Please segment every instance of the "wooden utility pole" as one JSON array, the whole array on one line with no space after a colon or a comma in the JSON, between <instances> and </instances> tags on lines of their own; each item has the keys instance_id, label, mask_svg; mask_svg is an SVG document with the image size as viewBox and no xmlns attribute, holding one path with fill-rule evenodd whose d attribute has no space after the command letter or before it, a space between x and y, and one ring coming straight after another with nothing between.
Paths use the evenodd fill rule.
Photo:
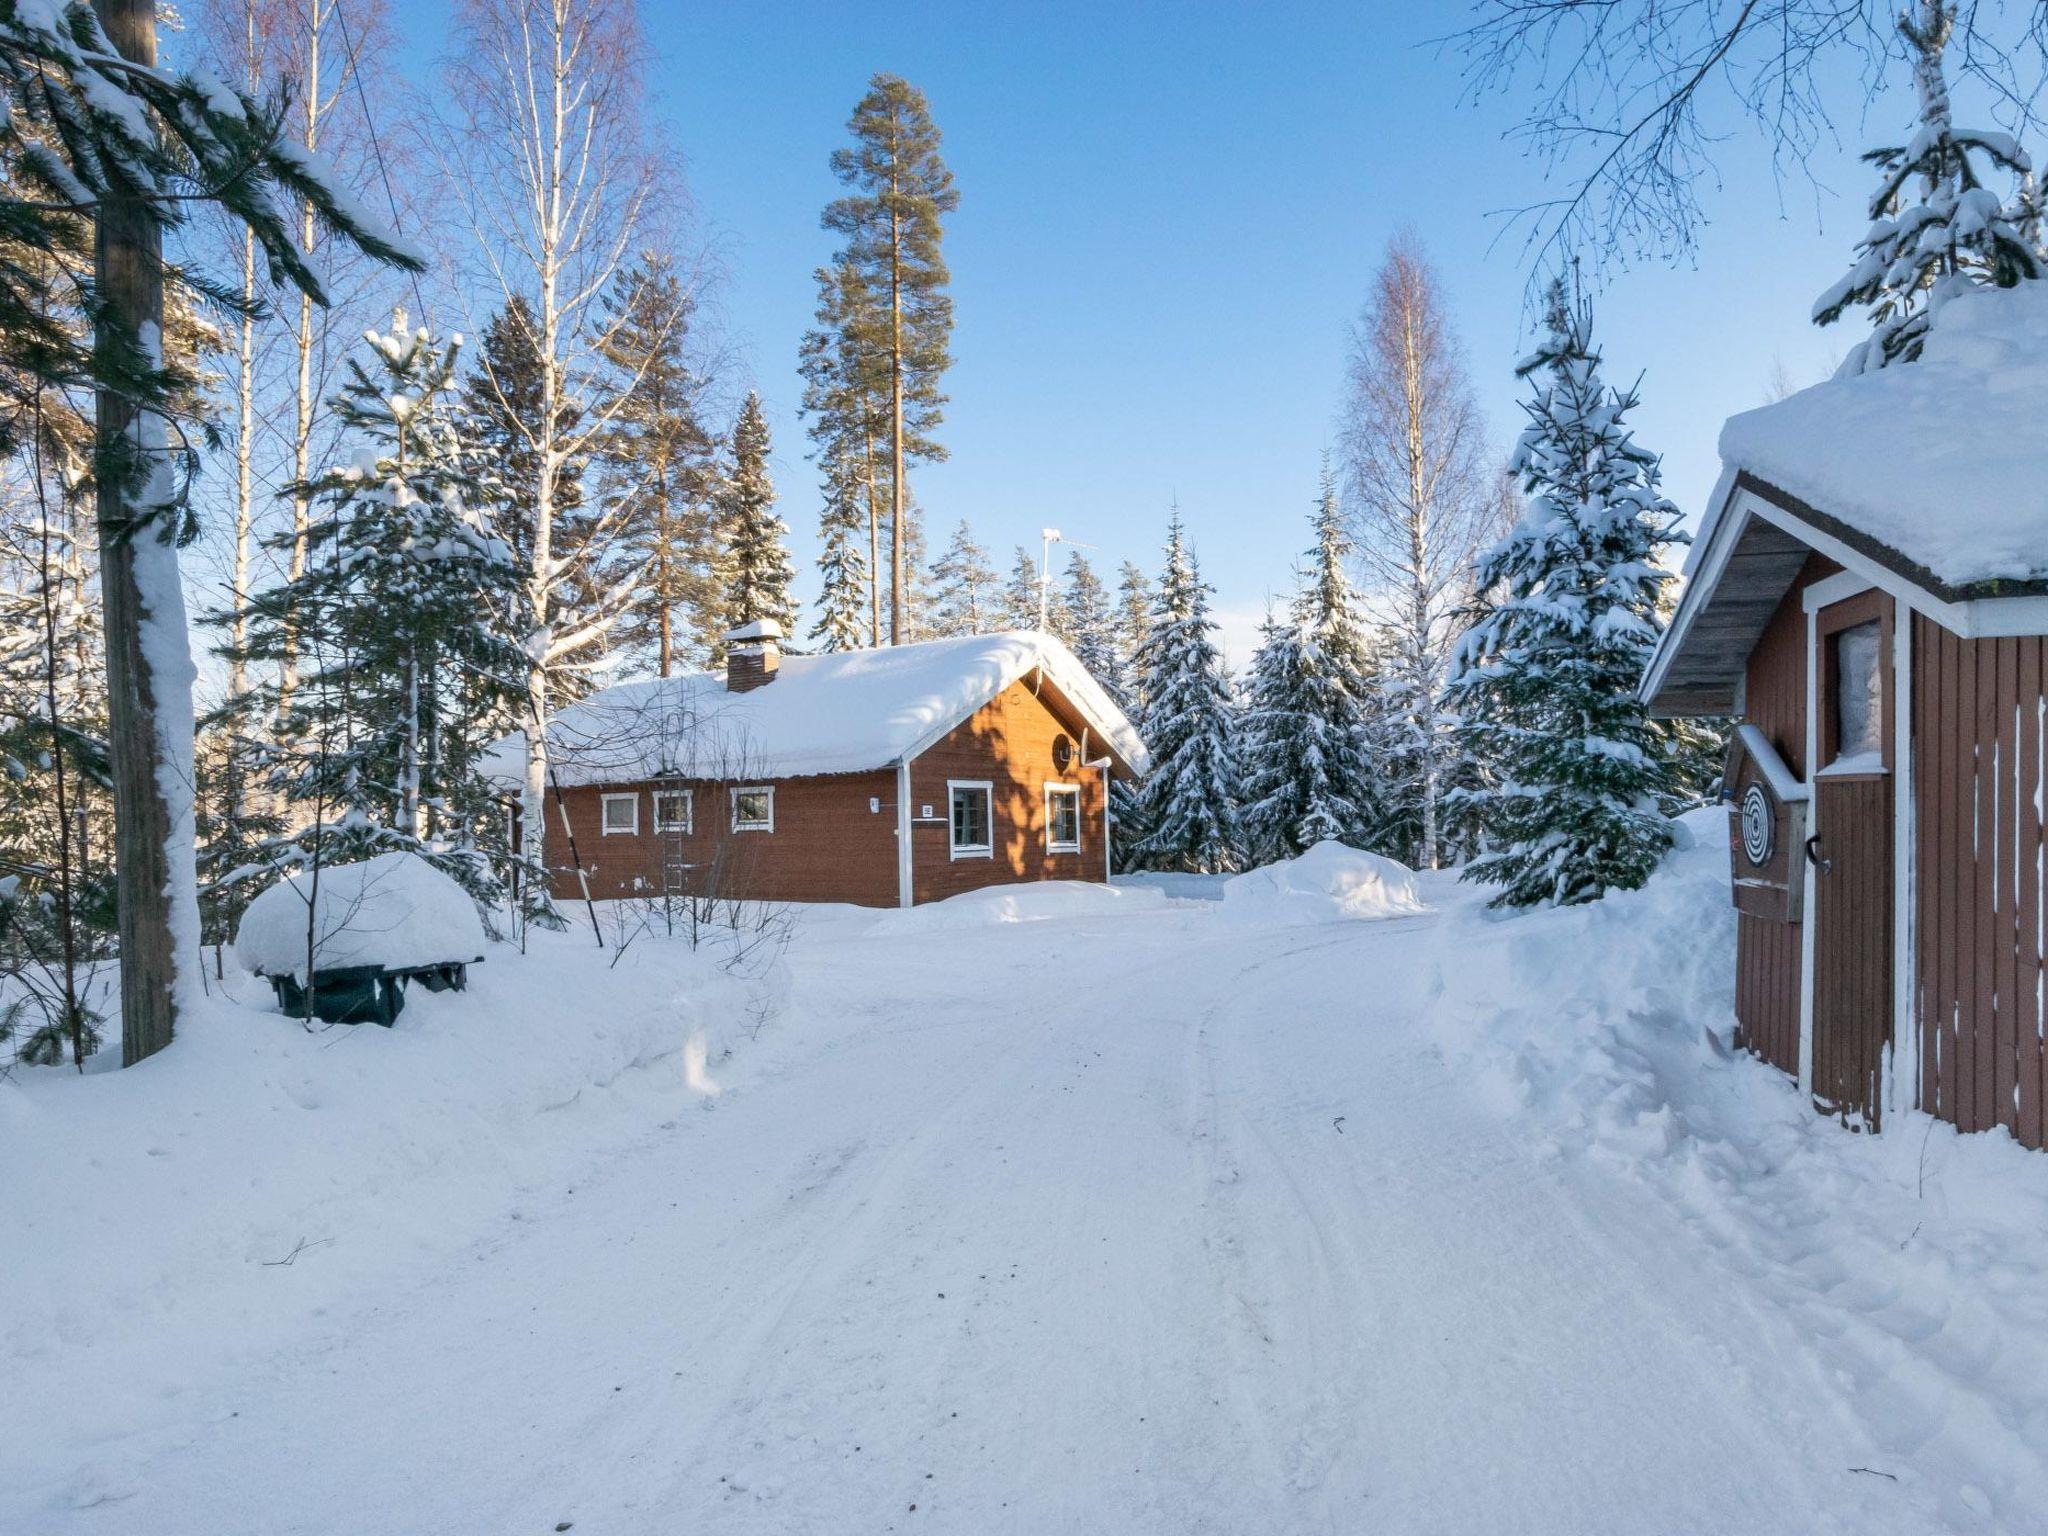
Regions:
<instances>
[{"instance_id":1,"label":"wooden utility pole","mask_svg":"<svg viewBox=\"0 0 2048 1536\"><path fill-rule=\"evenodd\" d=\"M109 757L113 780L124 1065L132 1065L170 1044L176 1022L169 838L176 819L162 779L155 676L143 640L147 620L137 576L138 545L171 536L169 527L134 527L139 494L156 482L158 466L137 462L155 435L135 402L102 386L96 393L97 502L110 722ZM161 234L155 209L144 188L109 190L99 209L95 242L95 279L105 308L95 340L103 377L119 375L112 352L145 337L161 346L162 302ZM110 41L127 60L153 66L156 60L154 0L95 0L95 10Z\"/></svg>"}]
</instances>

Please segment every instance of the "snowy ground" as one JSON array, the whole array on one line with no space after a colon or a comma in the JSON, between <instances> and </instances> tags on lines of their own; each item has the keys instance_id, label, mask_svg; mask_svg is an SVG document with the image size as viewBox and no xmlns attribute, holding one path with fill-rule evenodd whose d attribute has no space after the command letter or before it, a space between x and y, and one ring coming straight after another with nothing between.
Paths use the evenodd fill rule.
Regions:
<instances>
[{"instance_id":1,"label":"snowy ground","mask_svg":"<svg viewBox=\"0 0 2048 1536\"><path fill-rule=\"evenodd\" d=\"M1763 1533L2038 1531L2048 1500L2048 1159L1913 1121L1874 1141L1809 1118L1774 1073L1723 1053L1729 964L1724 859L1707 846L1678 858L1647 892L1578 911L1494 922L1453 884L1425 879L1426 913L1340 920L1298 901L1220 903L1211 881L976 899L910 914L814 913L778 968L745 980L651 940L611 967L577 935L485 964L470 995L419 1000L396 1029L325 1032L228 1007L148 1068L100 1077L34 1072L0 1088L0 1399L0 1532L322 1533L1020 1532Z\"/></svg>"}]
</instances>

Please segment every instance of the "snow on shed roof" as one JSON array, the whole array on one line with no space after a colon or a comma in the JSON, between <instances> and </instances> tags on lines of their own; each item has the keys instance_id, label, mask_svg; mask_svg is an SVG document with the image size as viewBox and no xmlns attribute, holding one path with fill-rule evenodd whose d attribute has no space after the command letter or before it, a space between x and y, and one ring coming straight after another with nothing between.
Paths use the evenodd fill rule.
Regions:
<instances>
[{"instance_id":1,"label":"snow on shed roof","mask_svg":"<svg viewBox=\"0 0 2048 1536\"><path fill-rule=\"evenodd\" d=\"M1961 295L1941 309L1921 359L1860 376L1834 379L1768 406L1731 417L1720 435L1720 455L1731 469L1747 471L1878 547L1872 554L1943 598L1990 595L1987 583L2048 583L2048 447L2040 425L2048 400L2048 281Z\"/></svg>"},{"instance_id":2,"label":"snow on shed roof","mask_svg":"<svg viewBox=\"0 0 2048 1536\"><path fill-rule=\"evenodd\" d=\"M1127 718L1062 641L1037 632L1012 632L817 655L784 655L773 681L744 692L729 692L722 674L705 673L617 684L558 711L550 727L551 757L563 786L639 782L660 778L781 778L863 771L891 765L924 747L1041 664L1050 687L1125 765L1141 773L1148 762L1144 746ZM524 733L498 741L485 756L485 771L500 782L516 785L523 777Z\"/></svg>"}]
</instances>

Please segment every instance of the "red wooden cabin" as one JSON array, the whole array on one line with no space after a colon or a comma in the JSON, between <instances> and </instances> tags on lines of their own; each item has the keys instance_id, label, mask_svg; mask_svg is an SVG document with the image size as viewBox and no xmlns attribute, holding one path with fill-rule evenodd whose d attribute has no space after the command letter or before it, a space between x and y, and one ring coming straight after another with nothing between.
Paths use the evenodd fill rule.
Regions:
<instances>
[{"instance_id":1,"label":"red wooden cabin","mask_svg":"<svg viewBox=\"0 0 2048 1536\"><path fill-rule=\"evenodd\" d=\"M1920 1108L1972 1131L2003 1125L2033 1148L2048 1142L2048 1045L2044 1045L2044 769L2048 754L2048 487L2035 382L2048 373L2048 296L2017 290L1960 297L1943 311L1923 360L1824 384L1728 422L1721 443L1726 472L1692 550L1685 593L1646 675L1643 695L1657 714L1737 717L1728 782L1738 930L1737 1014L1742 1044L1797 1078L1818 1108L1875 1131L1891 1110Z\"/></svg>"},{"instance_id":2,"label":"red wooden cabin","mask_svg":"<svg viewBox=\"0 0 2048 1536\"><path fill-rule=\"evenodd\" d=\"M746 900L911 905L990 885L1041 879L1107 880L1109 874L1108 785L1145 769L1146 752L1130 722L1062 642L1039 633L1007 633L812 656L782 656L779 627L767 621L732 632L726 671L620 684L558 711L549 731L553 786L546 792L546 857L556 898L624 898L687 894ZM525 738L515 735L493 750L494 773L510 787L521 778Z\"/></svg>"}]
</instances>

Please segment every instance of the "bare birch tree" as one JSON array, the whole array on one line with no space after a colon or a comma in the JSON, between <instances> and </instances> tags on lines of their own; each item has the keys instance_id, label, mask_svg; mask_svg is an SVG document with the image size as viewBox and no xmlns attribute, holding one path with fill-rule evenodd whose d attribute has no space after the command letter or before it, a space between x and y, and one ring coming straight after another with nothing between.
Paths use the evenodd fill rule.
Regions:
<instances>
[{"instance_id":1,"label":"bare birch tree","mask_svg":"<svg viewBox=\"0 0 2048 1536\"><path fill-rule=\"evenodd\" d=\"M1899 0L1652 0L1620 6L1609 0L1479 0L1474 21L1449 41L1463 54L1472 98L1524 91L1522 118L1513 134L1543 166L1556 194L1512 211L1524 227L1538 280L1580 255L1597 267L1641 257L1692 255L1720 157L1745 127L1767 144L1775 167L1802 176L1810 155L1831 137L1837 112L1861 110L1903 49L1896 27ZM1953 55L1959 70L2001 104L2008 128L2030 127L2048 53L2048 5L2036 0L2001 6L1966 0L1955 8Z\"/></svg>"},{"instance_id":2,"label":"bare birch tree","mask_svg":"<svg viewBox=\"0 0 2048 1536\"><path fill-rule=\"evenodd\" d=\"M455 53L445 67L446 99L458 117L445 181L465 211L491 304L522 302L528 309L540 374L539 408L523 419L536 481L528 498L533 524L523 548L530 638L522 831L530 857L542 856L551 665L611 633L626 605L632 583L597 580L618 524L619 508L596 510L571 551L557 548L555 480L562 464L586 458L599 446L631 391L630 379L599 388L612 334L625 320L599 303L600 295L649 236L656 219L657 165L640 123L643 41L631 0L461 0L456 13ZM573 589L580 599L573 612L561 599Z\"/></svg>"},{"instance_id":3,"label":"bare birch tree","mask_svg":"<svg viewBox=\"0 0 2048 1536\"><path fill-rule=\"evenodd\" d=\"M1340 427L1364 600L1382 634L1394 770L1414 863L1434 869L1441 854L1439 801L1457 749L1440 699L1445 669L1469 587L1472 560L1497 508L1481 421L1434 273L1417 239L1406 233L1392 240L1351 340L1348 401Z\"/></svg>"}]
</instances>

